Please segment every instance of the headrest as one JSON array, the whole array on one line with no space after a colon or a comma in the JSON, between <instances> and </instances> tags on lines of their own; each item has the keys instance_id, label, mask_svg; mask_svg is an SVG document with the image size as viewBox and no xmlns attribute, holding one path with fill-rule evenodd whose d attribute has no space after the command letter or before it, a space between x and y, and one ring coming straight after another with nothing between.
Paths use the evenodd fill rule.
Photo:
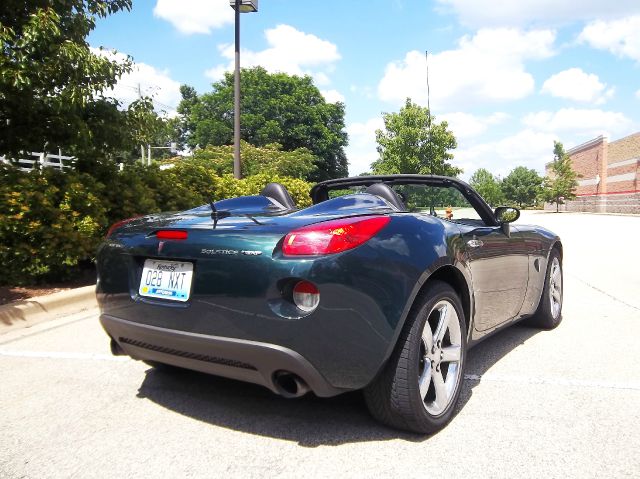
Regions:
<instances>
[{"instance_id":1,"label":"headrest","mask_svg":"<svg viewBox=\"0 0 640 479\"><path fill-rule=\"evenodd\" d=\"M406 210L406 207L401 200L397 194L387 185L383 183L374 183L365 190L364 193L372 194L380 197L385 200L399 210L404 211Z\"/></svg>"},{"instance_id":2,"label":"headrest","mask_svg":"<svg viewBox=\"0 0 640 479\"><path fill-rule=\"evenodd\" d=\"M280 204L283 208L288 209L295 209L296 205L294 201L285 186L279 183L273 182L267 184L263 189L260 194L273 200Z\"/></svg>"}]
</instances>

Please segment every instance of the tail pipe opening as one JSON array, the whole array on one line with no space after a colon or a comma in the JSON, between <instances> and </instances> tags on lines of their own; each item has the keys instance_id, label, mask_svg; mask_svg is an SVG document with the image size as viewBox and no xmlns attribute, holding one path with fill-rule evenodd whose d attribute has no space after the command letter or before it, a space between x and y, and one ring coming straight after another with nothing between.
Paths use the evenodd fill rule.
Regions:
<instances>
[{"instance_id":1,"label":"tail pipe opening","mask_svg":"<svg viewBox=\"0 0 640 479\"><path fill-rule=\"evenodd\" d=\"M274 383L279 394L287 398L299 398L311 390L304 380L295 374L285 371L279 371L274 374Z\"/></svg>"}]
</instances>

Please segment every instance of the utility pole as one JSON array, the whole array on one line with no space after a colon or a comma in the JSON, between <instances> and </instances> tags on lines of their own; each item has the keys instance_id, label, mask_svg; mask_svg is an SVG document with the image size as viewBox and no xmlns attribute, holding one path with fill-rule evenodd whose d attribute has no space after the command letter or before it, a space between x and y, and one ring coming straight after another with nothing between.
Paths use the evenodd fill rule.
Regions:
<instances>
[{"instance_id":1,"label":"utility pole","mask_svg":"<svg viewBox=\"0 0 640 479\"><path fill-rule=\"evenodd\" d=\"M145 152L144 145L141 144L140 146L141 150L141 162L144 166L145 162ZM137 86L138 98L139 100L142 99L141 86L139 82L138 82ZM150 152L149 155L150 157Z\"/></svg>"},{"instance_id":2,"label":"utility pole","mask_svg":"<svg viewBox=\"0 0 640 479\"><path fill-rule=\"evenodd\" d=\"M428 135L430 162L430 173L434 175L433 168L434 159L433 157L432 134L432 126L430 104L430 91L429 80L428 57L428 51L425 51L426 69L426 75L427 97L428 123Z\"/></svg>"},{"instance_id":3,"label":"utility pole","mask_svg":"<svg viewBox=\"0 0 640 479\"><path fill-rule=\"evenodd\" d=\"M241 168L240 145L241 134L240 133L240 13L258 12L258 0L230 0L230 6L234 9L235 15L235 60L234 83L234 176L237 180L241 178Z\"/></svg>"},{"instance_id":4,"label":"utility pole","mask_svg":"<svg viewBox=\"0 0 640 479\"><path fill-rule=\"evenodd\" d=\"M241 0L235 0L235 62L234 85L234 176L237 180L241 178L240 138L240 12Z\"/></svg>"}]
</instances>

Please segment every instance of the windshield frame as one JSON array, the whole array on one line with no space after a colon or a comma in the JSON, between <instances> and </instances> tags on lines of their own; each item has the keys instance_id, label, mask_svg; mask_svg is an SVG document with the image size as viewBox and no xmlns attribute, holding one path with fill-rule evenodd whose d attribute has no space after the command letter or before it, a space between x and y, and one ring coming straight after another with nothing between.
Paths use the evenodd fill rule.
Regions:
<instances>
[{"instance_id":1,"label":"windshield frame","mask_svg":"<svg viewBox=\"0 0 640 479\"><path fill-rule=\"evenodd\" d=\"M492 209L470 185L456 178L434 175L397 174L398 175L377 175L363 176L329 180L317 184L309 191L314 205L329 199L329 190L342 189L355 186L369 186L376 183L384 183L391 187L395 185L422 185L452 187L456 188L469 202L477 212L487 226L499 226Z\"/></svg>"}]
</instances>

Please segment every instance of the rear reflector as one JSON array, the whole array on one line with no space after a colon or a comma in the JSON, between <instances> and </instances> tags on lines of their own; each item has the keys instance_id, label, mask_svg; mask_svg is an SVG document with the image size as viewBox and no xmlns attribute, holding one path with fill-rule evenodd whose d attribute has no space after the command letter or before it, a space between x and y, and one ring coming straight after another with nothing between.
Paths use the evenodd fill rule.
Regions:
<instances>
[{"instance_id":1,"label":"rear reflector","mask_svg":"<svg viewBox=\"0 0 640 479\"><path fill-rule=\"evenodd\" d=\"M293 287L293 300L296 306L301 310L305 312L310 312L316 309L319 303L320 295L318 288L312 283L308 281L300 281Z\"/></svg>"},{"instance_id":2,"label":"rear reflector","mask_svg":"<svg viewBox=\"0 0 640 479\"><path fill-rule=\"evenodd\" d=\"M390 222L390 216L362 216L358 217L327 221L307 226L293 231L286 235L283 244L283 255L288 256L301 256L333 254L354 248L368 241Z\"/></svg>"},{"instance_id":3,"label":"rear reflector","mask_svg":"<svg viewBox=\"0 0 640 479\"><path fill-rule=\"evenodd\" d=\"M163 240L183 240L188 238L188 234L187 231L181 230L160 230L156 232L156 238Z\"/></svg>"}]
</instances>

